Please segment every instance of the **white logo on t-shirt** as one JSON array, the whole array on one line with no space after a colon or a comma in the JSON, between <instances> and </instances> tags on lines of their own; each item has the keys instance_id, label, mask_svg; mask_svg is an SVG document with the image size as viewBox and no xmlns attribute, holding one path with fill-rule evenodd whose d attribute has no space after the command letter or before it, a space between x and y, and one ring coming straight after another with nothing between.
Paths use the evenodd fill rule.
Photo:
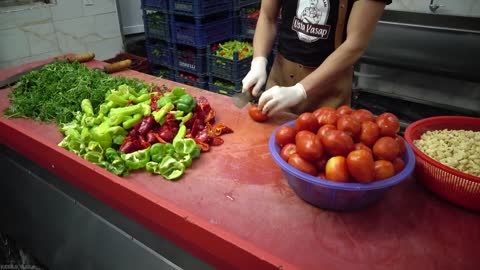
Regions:
<instances>
[{"instance_id":1,"label":"white logo on t-shirt","mask_svg":"<svg viewBox=\"0 0 480 270\"><path fill-rule=\"evenodd\" d=\"M305 42L310 43L314 42L320 39L327 39L329 35L330 29L330 25L326 25L328 18L330 6L329 0L298 0L296 15L293 19L292 26L292 30L296 31L299 39Z\"/></svg>"}]
</instances>

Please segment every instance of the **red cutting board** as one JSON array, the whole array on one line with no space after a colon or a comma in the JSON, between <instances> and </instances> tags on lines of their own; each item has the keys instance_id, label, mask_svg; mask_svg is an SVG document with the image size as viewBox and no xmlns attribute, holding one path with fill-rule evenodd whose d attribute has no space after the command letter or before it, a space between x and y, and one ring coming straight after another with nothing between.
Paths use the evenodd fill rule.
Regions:
<instances>
[{"instance_id":1,"label":"red cutting board","mask_svg":"<svg viewBox=\"0 0 480 270\"><path fill-rule=\"evenodd\" d=\"M380 203L361 211L346 213L326 211L309 205L296 196L269 154L267 143L273 128L293 118L287 114L266 123L256 123L249 118L247 108L237 109L228 97L128 70L114 75L133 77L160 85L183 86L194 96L205 95L217 113L217 122L222 122L233 129L235 133L222 136L226 143L202 155L178 182L169 182L145 172L134 173L126 178L117 177L57 146L62 137L54 124L42 124L29 119L0 119L0 141L87 192L217 267L223 269L423 269L480 269L480 215L454 206L438 198L410 179L391 189ZM0 80L38 62L0 71ZM9 104L7 95L11 90L0 90L0 115ZM88 66L102 67L105 63L93 61Z\"/></svg>"}]
</instances>

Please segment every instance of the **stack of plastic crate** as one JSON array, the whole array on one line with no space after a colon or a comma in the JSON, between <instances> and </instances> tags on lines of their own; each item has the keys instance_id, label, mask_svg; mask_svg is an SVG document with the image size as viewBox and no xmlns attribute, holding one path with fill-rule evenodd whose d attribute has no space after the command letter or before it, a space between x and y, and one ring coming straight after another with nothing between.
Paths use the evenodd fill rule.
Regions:
<instances>
[{"instance_id":1,"label":"stack of plastic crate","mask_svg":"<svg viewBox=\"0 0 480 270\"><path fill-rule=\"evenodd\" d=\"M171 18L169 4L169 0L142 0L141 5L142 3L143 16L146 40L146 48L147 56L151 66L151 73L156 76L171 80L174 80L175 76L175 72L173 68L173 58L171 30L170 28L171 24Z\"/></svg>"},{"instance_id":2,"label":"stack of plastic crate","mask_svg":"<svg viewBox=\"0 0 480 270\"><path fill-rule=\"evenodd\" d=\"M239 51L234 51L232 59L225 58L225 56L222 56L222 51L219 46L226 43L221 43L219 44L214 44L209 48L208 55L208 69L210 77L209 78L209 87L210 91L230 96L241 91L242 85L241 81L250 69L250 67L252 56L248 57L241 55L245 53L241 48ZM243 41L247 43L251 41Z\"/></svg>"},{"instance_id":3,"label":"stack of plastic crate","mask_svg":"<svg viewBox=\"0 0 480 270\"><path fill-rule=\"evenodd\" d=\"M239 38L246 39L253 39L254 34L257 21L260 9L260 0L235 0L235 14L237 15L236 26L237 31Z\"/></svg>"},{"instance_id":4,"label":"stack of plastic crate","mask_svg":"<svg viewBox=\"0 0 480 270\"><path fill-rule=\"evenodd\" d=\"M175 81L208 90L207 52L209 44L221 41L221 40L234 38L233 4L231 0L170 0L171 24L171 30L173 45L173 65L175 69Z\"/></svg>"}]
</instances>

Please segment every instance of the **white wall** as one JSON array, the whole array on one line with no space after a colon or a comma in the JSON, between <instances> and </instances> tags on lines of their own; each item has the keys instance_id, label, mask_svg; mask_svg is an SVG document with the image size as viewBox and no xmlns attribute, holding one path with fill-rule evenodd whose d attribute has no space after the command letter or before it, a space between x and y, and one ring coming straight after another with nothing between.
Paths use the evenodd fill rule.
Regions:
<instances>
[{"instance_id":1,"label":"white wall","mask_svg":"<svg viewBox=\"0 0 480 270\"><path fill-rule=\"evenodd\" d=\"M476 0L434 0L435 4L436 3L442 6L434 12L430 11L429 7L431 0L393 0L391 4L387 6L387 9L392 10L406 11L415 12L446 15L452 15L474 17L480 17L480 1Z\"/></svg>"},{"instance_id":2,"label":"white wall","mask_svg":"<svg viewBox=\"0 0 480 270\"><path fill-rule=\"evenodd\" d=\"M90 0L94 5L83 5L89 1L81 0L57 0L55 5L19 10L0 9L0 69L71 52L76 53L91 51L96 54L96 59L103 60L110 58L123 51L123 43L115 0Z\"/></svg>"},{"instance_id":3,"label":"white wall","mask_svg":"<svg viewBox=\"0 0 480 270\"><path fill-rule=\"evenodd\" d=\"M143 17L142 19L141 0L118 0L118 3L120 11L120 18L123 30L123 34L126 35L140 33L144 33Z\"/></svg>"}]
</instances>

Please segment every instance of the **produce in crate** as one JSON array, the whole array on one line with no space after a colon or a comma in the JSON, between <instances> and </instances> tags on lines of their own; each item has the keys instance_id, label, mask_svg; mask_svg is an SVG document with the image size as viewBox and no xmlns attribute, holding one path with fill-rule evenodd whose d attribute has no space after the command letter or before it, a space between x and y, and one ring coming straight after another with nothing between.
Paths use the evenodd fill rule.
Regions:
<instances>
[{"instance_id":1,"label":"produce in crate","mask_svg":"<svg viewBox=\"0 0 480 270\"><path fill-rule=\"evenodd\" d=\"M212 46L212 50L215 56L217 56L228 59L233 60L235 55L233 54L238 53L238 60L240 60L253 56L253 46L248 42L244 42L235 40L233 41L229 41L222 43L216 44ZM220 59L216 61L220 64L223 63Z\"/></svg>"},{"instance_id":2,"label":"produce in crate","mask_svg":"<svg viewBox=\"0 0 480 270\"><path fill-rule=\"evenodd\" d=\"M293 127L283 126L276 131L275 138L276 144L280 147L283 159L296 169L314 176L322 175L325 179L338 182L347 182L368 183L389 178L400 172L406 166L402 158L405 152L405 142L397 133L400 127L398 118L390 113L384 113L375 118L372 113L364 109L354 110L347 106L343 106L336 109L329 107L323 107L315 111L301 114L295 121Z\"/></svg>"}]
</instances>

